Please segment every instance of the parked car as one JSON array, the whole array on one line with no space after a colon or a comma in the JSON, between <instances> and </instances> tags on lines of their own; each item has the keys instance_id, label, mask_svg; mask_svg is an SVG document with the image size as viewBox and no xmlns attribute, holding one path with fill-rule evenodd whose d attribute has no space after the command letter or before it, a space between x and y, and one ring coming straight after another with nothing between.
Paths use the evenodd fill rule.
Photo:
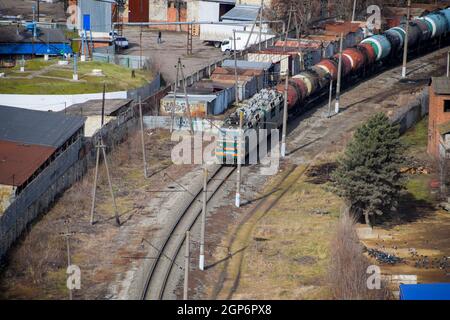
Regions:
<instances>
[{"instance_id":1,"label":"parked car","mask_svg":"<svg viewBox=\"0 0 450 320\"><path fill-rule=\"evenodd\" d=\"M122 37L116 37L114 40L115 46L123 49L127 49L129 47L129 43L127 39L128 38Z\"/></svg>"}]
</instances>

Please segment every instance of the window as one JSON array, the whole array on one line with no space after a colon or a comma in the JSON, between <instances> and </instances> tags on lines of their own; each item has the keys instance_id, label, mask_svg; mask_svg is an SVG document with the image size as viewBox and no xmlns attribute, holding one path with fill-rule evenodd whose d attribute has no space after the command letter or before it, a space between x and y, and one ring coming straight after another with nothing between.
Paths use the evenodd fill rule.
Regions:
<instances>
[{"instance_id":1,"label":"window","mask_svg":"<svg viewBox=\"0 0 450 320\"><path fill-rule=\"evenodd\" d=\"M444 106L443 104L444 108L444 112L450 112L450 100L444 100Z\"/></svg>"}]
</instances>

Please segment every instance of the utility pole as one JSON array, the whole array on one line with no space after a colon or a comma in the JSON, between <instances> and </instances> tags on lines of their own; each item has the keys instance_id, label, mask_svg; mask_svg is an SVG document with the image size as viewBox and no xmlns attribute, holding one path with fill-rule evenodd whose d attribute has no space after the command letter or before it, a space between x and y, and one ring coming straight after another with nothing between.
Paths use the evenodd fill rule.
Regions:
<instances>
[{"instance_id":1,"label":"utility pole","mask_svg":"<svg viewBox=\"0 0 450 320\"><path fill-rule=\"evenodd\" d=\"M233 29L233 37L234 51L233 49L234 55L234 64L235 82L235 97L236 103L239 103L239 99L238 84L237 64L236 47L236 37L235 33L236 31L237 30Z\"/></svg>"},{"instance_id":2,"label":"utility pole","mask_svg":"<svg viewBox=\"0 0 450 320\"><path fill-rule=\"evenodd\" d=\"M140 118L141 134L142 149L143 157L144 174L144 178L147 178L148 176L147 169L146 154L145 149L144 130L143 115L142 110L142 106L141 97L140 95L138 99L139 107Z\"/></svg>"},{"instance_id":3,"label":"utility pole","mask_svg":"<svg viewBox=\"0 0 450 320\"><path fill-rule=\"evenodd\" d=\"M288 97L287 93L288 89L289 69L289 67L286 71L285 85L284 96L283 118L282 136L281 151L281 157L285 157L286 155L286 139L287 129L288 109Z\"/></svg>"},{"instance_id":4,"label":"utility pole","mask_svg":"<svg viewBox=\"0 0 450 320\"><path fill-rule=\"evenodd\" d=\"M100 153L100 148L102 153L106 170L108 180L109 188L112 199L115 212L115 217L116 225L120 227L120 220L118 211L112 186L112 183L110 175L109 168L106 155L106 146L103 141L101 134L101 130L103 126L104 122L105 93L106 89L106 85L104 82L103 91L102 110L101 117L101 121L100 136L97 143L96 148L96 163L94 181L92 196L91 212L90 222L92 226L94 223L94 212L95 208L96 192L98 177L98 172Z\"/></svg>"},{"instance_id":5,"label":"utility pole","mask_svg":"<svg viewBox=\"0 0 450 320\"><path fill-rule=\"evenodd\" d=\"M237 181L237 188L235 198L235 203L236 207L240 207L240 195L241 175L241 166L242 146L242 134L243 120L244 114L242 110L240 111L239 120L239 130L238 139L237 162L237 171L236 175Z\"/></svg>"},{"instance_id":6,"label":"utility pole","mask_svg":"<svg viewBox=\"0 0 450 320\"><path fill-rule=\"evenodd\" d=\"M194 129L192 120L191 115L190 107L188 99L187 91L186 80L183 69L184 67L184 65L182 65L181 60L182 59L178 58L178 63L180 70L181 75L183 79L183 86L185 98L186 107L186 111L188 118L190 126L190 129L191 135L194 135ZM207 112L207 110L204 111Z\"/></svg>"},{"instance_id":7,"label":"utility pole","mask_svg":"<svg viewBox=\"0 0 450 320\"><path fill-rule=\"evenodd\" d=\"M260 51L261 49L262 31L262 22L263 4L263 0L261 0L260 4L259 17L259 43L258 47ZM249 38L251 36L250 34Z\"/></svg>"},{"instance_id":8,"label":"utility pole","mask_svg":"<svg viewBox=\"0 0 450 320\"><path fill-rule=\"evenodd\" d=\"M66 227L66 231L65 233L61 233L60 235L66 238L67 262L67 267L70 267L71 265L71 261L70 242L70 236L74 234L70 231L70 227L69 222L68 220L65 221ZM69 300L73 300L73 296L72 289L69 289Z\"/></svg>"},{"instance_id":9,"label":"utility pole","mask_svg":"<svg viewBox=\"0 0 450 320\"><path fill-rule=\"evenodd\" d=\"M41 21L40 20L40 0L36 0L37 6L37 22Z\"/></svg>"},{"instance_id":10,"label":"utility pole","mask_svg":"<svg viewBox=\"0 0 450 320\"><path fill-rule=\"evenodd\" d=\"M188 294L189 274L190 254L190 232L186 230L185 247L185 257L184 255L185 261L185 268L184 285L183 296L183 300L188 300Z\"/></svg>"},{"instance_id":11,"label":"utility pole","mask_svg":"<svg viewBox=\"0 0 450 320\"><path fill-rule=\"evenodd\" d=\"M411 2L412 1L408 0L407 7L407 16L405 28L405 35L404 48L403 57L402 74L402 78L406 78L406 69L407 61L408 47L409 27L410 16Z\"/></svg>"},{"instance_id":12,"label":"utility pole","mask_svg":"<svg viewBox=\"0 0 450 320\"><path fill-rule=\"evenodd\" d=\"M139 44L140 50L139 65L139 69L142 69L142 54L143 56L142 47L142 26L140 26L140 33Z\"/></svg>"},{"instance_id":13,"label":"utility pole","mask_svg":"<svg viewBox=\"0 0 450 320\"><path fill-rule=\"evenodd\" d=\"M354 0L353 5L352 18L351 22L354 22L355 20L356 8L357 0Z\"/></svg>"},{"instance_id":14,"label":"utility pole","mask_svg":"<svg viewBox=\"0 0 450 320\"><path fill-rule=\"evenodd\" d=\"M175 66L177 69L176 74L176 78L174 88L174 93L173 104L171 112L171 128L170 132L172 133L173 132L174 122L175 113L176 101L177 90L179 79L179 72L178 61L176 66Z\"/></svg>"},{"instance_id":15,"label":"utility pole","mask_svg":"<svg viewBox=\"0 0 450 320\"><path fill-rule=\"evenodd\" d=\"M287 131L288 109L288 97L287 93L288 89L289 71L289 67L287 67L286 72L285 85L284 92L284 96L283 119L282 136L281 147L281 157L285 157L286 155L286 137ZM293 11L292 5L289 11L288 23L286 31L285 39L284 40L283 51L285 51L287 42L290 25L292 13ZM289 59L289 56L287 56L287 59ZM287 66L289 66L289 63L287 63Z\"/></svg>"},{"instance_id":16,"label":"utility pole","mask_svg":"<svg viewBox=\"0 0 450 320\"><path fill-rule=\"evenodd\" d=\"M447 54L447 77L450 77L450 51L448 51Z\"/></svg>"},{"instance_id":17,"label":"utility pole","mask_svg":"<svg viewBox=\"0 0 450 320\"><path fill-rule=\"evenodd\" d=\"M74 81L78 81L77 63L77 61L78 54L74 53L73 62L73 79Z\"/></svg>"},{"instance_id":18,"label":"utility pole","mask_svg":"<svg viewBox=\"0 0 450 320\"><path fill-rule=\"evenodd\" d=\"M207 203L207 189L208 171L205 164L203 171L204 175L203 173L204 178L203 181L203 203L201 221L200 247L199 266L199 270L204 270L204 262L205 258L204 254L205 238L205 231Z\"/></svg>"},{"instance_id":19,"label":"utility pole","mask_svg":"<svg viewBox=\"0 0 450 320\"><path fill-rule=\"evenodd\" d=\"M336 90L335 112L337 114L339 113L340 107L340 89L341 83L342 65L342 61L343 41L343 33L341 33L340 36L340 49L339 53L338 72Z\"/></svg>"}]
</instances>

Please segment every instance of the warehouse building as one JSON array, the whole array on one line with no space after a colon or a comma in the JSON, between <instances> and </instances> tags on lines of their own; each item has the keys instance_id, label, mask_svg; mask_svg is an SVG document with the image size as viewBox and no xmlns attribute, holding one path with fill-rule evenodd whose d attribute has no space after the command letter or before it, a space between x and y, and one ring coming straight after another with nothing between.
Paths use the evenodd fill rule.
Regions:
<instances>
[{"instance_id":1,"label":"warehouse building","mask_svg":"<svg viewBox=\"0 0 450 320\"><path fill-rule=\"evenodd\" d=\"M61 112L67 115L77 115L85 118L85 123L84 136L90 138L102 127L102 117L104 125L120 117L126 117L128 112L132 112L131 107L133 100L131 99L109 99L105 105L102 99L94 99L81 103L72 105Z\"/></svg>"},{"instance_id":2,"label":"warehouse building","mask_svg":"<svg viewBox=\"0 0 450 320\"><path fill-rule=\"evenodd\" d=\"M38 111L12 107L0 106L0 167L1 169L0 184L5 185L10 185L16 187L19 193L60 154L63 152L79 138L83 135L84 125L84 121L82 117L78 116L68 116L58 113Z\"/></svg>"},{"instance_id":3,"label":"warehouse building","mask_svg":"<svg viewBox=\"0 0 450 320\"><path fill-rule=\"evenodd\" d=\"M76 5L78 9L77 14L71 21L74 27L78 30L82 30L86 27L83 25L86 21L84 17L88 15L90 22L90 29L93 33L93 37L96 37L109 34L113 27L112 23L113 19L114 7L116 4L114 0L69 0L69 5Z\"/></svg>"},{"instance_id":4,"label":"warehouse building","mask_svg":"<svg viewBox=\"0 0 450 320\"><path fill-rule=\"evenodd\" d=\"M208 80L202 80L195 83L193 86L187 87L187 99L191 115L194 118L203 118L223 114L227 109L235 100L235 88L234 83L229 84ZM171 115L173 111L176 116L184 117L187 113L186 97L183 92L183 91L180 87L177 91L176 97L174 97L174 92L171 92L164 97L160 102L160 115Z\"/></svg>"},{"instance_id":5,"label":"warehouse building","mask_svg":"<svg viewBox=\"0 0 450 320\"><path fill-rule=\"evenodd\" d=\"M187 0L183 1L171 0L128 0L125 5L125 9L123 15L123 20L130 22L174 22L197 21L219 21L221 16L225 14L235 6L236 0ZM157 26L156 28L162 30L183 31L187 31L187 26ZM198 32L198 25L194 27ZM196 30L193 30L194 35Z\"/></svg>"},{"instance_id":6,"label":"warehouse building","mask_svg":"<svg viewBox=\"0 0 450 320\"><path fill-rule=\"evenodd\" d=\"M31 221L54 201L55 197L82 175L82 165L79 170L72 170L80 164L79 160L82 156L82 139L84 127L84 121L82 117L76 116L68 116L58 113L37 111L19 108L0 106L0 258Z\"/></svg>"}]
</instances>

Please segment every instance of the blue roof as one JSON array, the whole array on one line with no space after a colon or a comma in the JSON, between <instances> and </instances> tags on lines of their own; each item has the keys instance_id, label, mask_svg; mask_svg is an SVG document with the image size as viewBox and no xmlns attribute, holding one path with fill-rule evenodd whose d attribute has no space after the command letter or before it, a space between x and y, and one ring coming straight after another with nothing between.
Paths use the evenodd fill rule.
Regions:
<instances>
[{"instance_id":1,"label":"blue roof","mask_svg":"<svg viewBox=\"0 0 450 320\"><path fill-rule=\"evenodd\" d=\"M403 300L450 300L450 283L433 283L429 284L400 284L400 299Z\"/></svg>"},{"instance_id":2,"label":"blue roof","mask_svg":"<svg viewBox=\"0 0 450 320\"><path fill-rule=\"evenodd\" d=\"M39 55L43 55L47 54L52 55L62 55L66 53L72 53L72 49L70 45L65 43L35 43L34 45L29 43L0 43L0 55L29 55L34 54Z\"/></svg>"}]
</instances>

